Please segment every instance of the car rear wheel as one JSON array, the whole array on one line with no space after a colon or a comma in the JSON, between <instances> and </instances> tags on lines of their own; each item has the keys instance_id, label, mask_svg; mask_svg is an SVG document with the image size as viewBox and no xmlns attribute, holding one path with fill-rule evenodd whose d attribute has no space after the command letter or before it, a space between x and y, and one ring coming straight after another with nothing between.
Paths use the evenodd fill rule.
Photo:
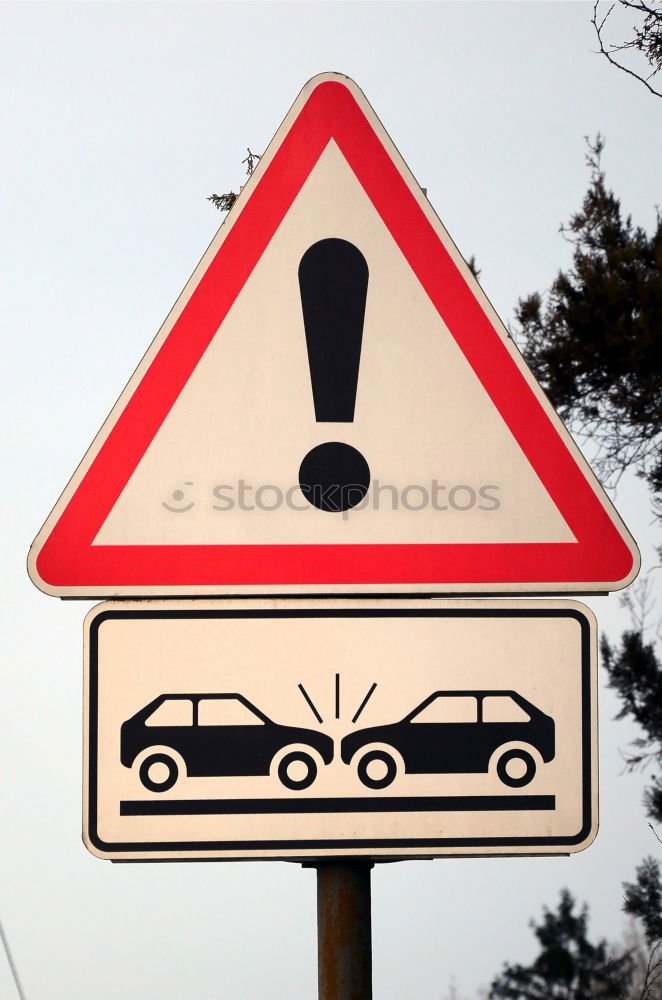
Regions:
<instances>
[{"instance_id":1,"label":"car rear wheel","mask_svg":"<svg viewBox=\"0 0 662 1000\"><path fill-rule=\"evenodd\" d=\"M363 755L358 762L357 773L360 780L366 787L373 789L382 789L391 784L397 775L397 764L393 756L386 751L380 750L373 750Z\"/></svg>"},{"instance_id":2,"label":"car rear wheel","mask_svg":"<svg viewBox=\"0 0 662 1000\"><path fill-rule=\"evenodd\" d=\"M284 786L292 790L301 790L311 786L317 775L317 764L313 757L304 751L290 751L280 760L277 770L278 777Z\"/></svg>"},{"instance_id":3,"label":"car rear wheel","mask_svg":"<svg viewBox=\"0 0 662 1000\"><path fill-rule=\"evenodd\" d=\"M163 792L173 787L179 777L179 769L175 760L166 753L157 752L149 755L142 762L139 769L139 776L142 783L148 790L155 792Z\"/></svg>"},{"instance_id":4,"label":"car rear wheel","mask_svg":"<svg viewBox=\"0 0 662 1000\"><path fill-rule=\"evenodd\" d=\"M497 775L503 783L511 787L522 787L531 782L536 772L536 762L532 755L526 750L515 748L507 751L499 758L496 769Z\"/></svg>"}]
</instances>

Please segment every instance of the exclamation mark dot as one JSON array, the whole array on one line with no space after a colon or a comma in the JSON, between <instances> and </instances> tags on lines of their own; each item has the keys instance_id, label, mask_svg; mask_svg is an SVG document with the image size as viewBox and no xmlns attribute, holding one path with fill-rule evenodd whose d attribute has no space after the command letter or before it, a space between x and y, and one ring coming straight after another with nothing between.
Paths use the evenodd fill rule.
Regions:
<instances>
[{"instance_id":1,"label":"exclamation mark dot","mask_svg":"<svg viewBox=\"0 0 662 1000\"><path fill-rule=\"evenodd\" d=\"M313 244L302 257L298 272L316 422L353 422L357 390L368 278L368 266L361 252L352 244L342 239L330 238ZM370 469L363 455L348 443L330 441L314 447L304 458L299 469L299 483L304 496L314 506L323 511L340 512L356 506L367 493L370 482Z\"/></svg>"}]
</instances>

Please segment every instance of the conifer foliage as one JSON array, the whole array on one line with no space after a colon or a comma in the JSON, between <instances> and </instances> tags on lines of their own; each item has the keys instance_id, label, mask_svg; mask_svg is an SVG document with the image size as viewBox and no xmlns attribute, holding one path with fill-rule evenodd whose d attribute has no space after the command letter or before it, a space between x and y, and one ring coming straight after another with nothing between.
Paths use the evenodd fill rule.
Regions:
<instances>
[{"instance_id":1,"label":"conifer foliage","mask_svg":"<svg viewBox=\"0 0 662 1000\"><path fill-rule=\"evenodd\" d=\"M646 479L654 494L662 493L662 283L662 216L658 215L652 235L622 216L620 201L608 187L600 161L605 142L599 135L589 146L587 161L591 171L590 184L581 208L561 230L573 246L572 266L566 271L560 270L547 295L535 293L519 301L516 311L515 334L532 369L561 415L569 420L577 432L599 444L598 468L607 485L614 485L625 468L633 468Z\"/></svg>"},{"instance_id":2,"label":"conifer foliage","mask_svg":"<svg viewBox=\"0 0 662 1000\"><path fill-rule=\"evenodd\" d=\"M540 953L530 966L505 964L501 974L492 983L489 994L490 1000L615 1000L627 992L632 973L630 956L626 953L616 958L610 956L607 944L603 939L593 945L588 938L588 911L586 905L577 913L574 900L568 889L562 889L557 912L544 909L542 922L530 924L540 945Z\"/></svg>"}]
</instances>

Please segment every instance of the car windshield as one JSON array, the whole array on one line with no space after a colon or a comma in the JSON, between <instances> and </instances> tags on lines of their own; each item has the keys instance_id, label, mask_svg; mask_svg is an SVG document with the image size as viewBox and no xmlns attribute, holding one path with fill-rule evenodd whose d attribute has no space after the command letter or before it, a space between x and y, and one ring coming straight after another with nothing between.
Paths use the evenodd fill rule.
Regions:
<instances>
[{"instance_id":1,"label":"car windshield","mask_svg":"<svg viewBox=\"0 0 662 1000\"><path fill-rule=\"evenodd\" d=\"M494 722L526 722L530 721L530 716L510 695L490 695L483 698L483 721L487 723Z\"/></svg>"},{"instance_id":2,"label":"car windshield","mask_svg":"<svg viewBox=\"0 0 662 1000\"><path fill-rule=\"evenodd\" d=\"M253 710L236 698L202 698L198 705L198 724L202 726L209 725L213 726L264 725L264 720Z\"/></svg>"}]
</instances>

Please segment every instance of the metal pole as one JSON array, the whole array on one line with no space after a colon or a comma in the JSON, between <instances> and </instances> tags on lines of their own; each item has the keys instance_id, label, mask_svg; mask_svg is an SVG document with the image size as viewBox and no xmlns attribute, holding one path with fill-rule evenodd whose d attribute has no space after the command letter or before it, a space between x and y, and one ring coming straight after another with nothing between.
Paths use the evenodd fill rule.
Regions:
<instances>
[{"instance_id":1,"label":"metal pole","mask_svg":"<svg viewBox=\"0 0 662 1000\"><path fill-rule=\"evenodd\" d=\"M373 863L365 861L331 861L317 863L318 976L318 1000L372 1000L371 905L370 871Z\"/></svg>"}]
</instances>

